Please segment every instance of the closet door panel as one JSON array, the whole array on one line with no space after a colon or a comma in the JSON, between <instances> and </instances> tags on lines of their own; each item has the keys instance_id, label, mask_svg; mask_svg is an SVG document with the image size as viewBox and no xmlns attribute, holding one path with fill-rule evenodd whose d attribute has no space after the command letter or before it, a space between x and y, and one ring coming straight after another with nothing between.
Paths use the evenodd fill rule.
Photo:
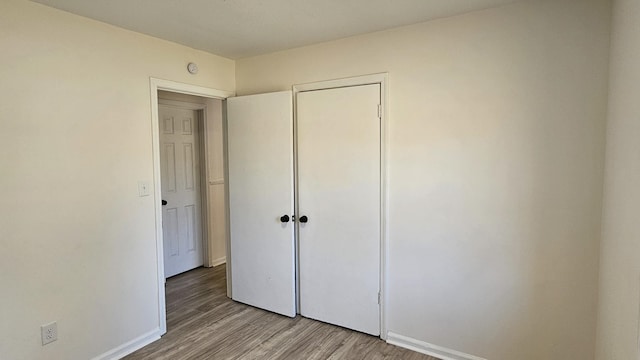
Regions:
<instances>
[{"instance_id":1,"label":"closet door panel","mask_svg":"<svg viewBox=\"0 0 640 360\"><path fill-rule=\"evenodd\" d=\"M294 227L292 221L284 221L284 216L291 217L293 213L293 143L292 92L282 92L230 98L227 102L227 133L228 155L230 237L232 296L234 300L291 317L295 316L295 272Z\"/></svg>"},{"instance_id":2,"label":"closet door panel","mask_svg":"<svg viewBox=\"0 0 640 360\"><path fill-rule=\"evenodd\" d=\"M304 316L378 336L380 329L378 296L380 273L380 121L378 110L380 99L380 84L374 84L297 93L298 221L305 215L307 223L299 223L299 269L300 313Z\"/></svg>"}]
</instances>

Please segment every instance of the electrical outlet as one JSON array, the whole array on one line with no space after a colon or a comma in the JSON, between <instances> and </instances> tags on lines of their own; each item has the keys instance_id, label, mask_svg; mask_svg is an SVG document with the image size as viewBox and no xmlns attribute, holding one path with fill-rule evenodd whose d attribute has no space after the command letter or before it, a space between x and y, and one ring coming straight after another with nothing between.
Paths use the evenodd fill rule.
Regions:
<instances>
[{"instance_id":1,"label":"electrical outlet","mask_svg":"<svg viewBox=\"0 0 640 360\"><path fill-rule=\"evenodd\" d=\"M56 321L51 323L47 324L41 326L42 345L45 345L57 340L58 335L57 332L57 325Z\"/></svg>"}]
</instances>

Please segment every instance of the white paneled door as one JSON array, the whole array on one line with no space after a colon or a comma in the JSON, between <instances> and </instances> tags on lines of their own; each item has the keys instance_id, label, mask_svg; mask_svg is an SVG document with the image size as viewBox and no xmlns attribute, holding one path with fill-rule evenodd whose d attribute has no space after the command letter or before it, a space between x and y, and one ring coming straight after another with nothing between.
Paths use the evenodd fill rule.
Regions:
<instances>
[{"instance_id":1,"label":"white paneled door","mask_svg":"<svg viewBox=\"0 0 640 360\"><path fill-rule=\"evenodd\" d=\"M159 106L160 136L161 186L163 205L162 227L163 229L165 277L169 277L203 265L202 232L200 198L198 124L196 111L161 105Z\"/></svg>"},{"instance_id":2,"label":"white paneled door","mask_svg":"<svg viewBox=\"0 0 640 360\"><path fill-rule=\"evenodd\" d=\"M380 149L381 123L379 112L381 92L379 84L301 92L297 94L297 156L299 235L299 269L300 313L304 316L374 335L380 335L380 315L379 306L381 197L380 174Z\"/></svg>"},{"instance_id":3,"label":"white paneled door","mask_svg":"<svg viewBox=\"0 0 640 360\"><path fill-rule=\"evenodd\" d=\"M237 301L292 317L296 315L295 300L295 258L293 212L293 143L292 94L288 91L283 92L231 98L227 99L228 173L229 181L230 235L232 298Z\"/></svg>"}]
</instances>

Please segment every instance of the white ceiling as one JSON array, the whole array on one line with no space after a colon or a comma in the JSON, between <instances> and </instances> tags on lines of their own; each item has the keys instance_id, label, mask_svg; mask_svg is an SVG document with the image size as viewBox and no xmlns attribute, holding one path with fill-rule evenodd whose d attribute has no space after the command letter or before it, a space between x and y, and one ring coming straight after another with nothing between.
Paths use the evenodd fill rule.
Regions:
<instances>
[{"instance_id":1,"label":"white ceiling","mask_svg":"<svg viewBox=\"0 0 640 360\"><path fill-rule=\"evenodd\" d=\"M514 2L519 0L181 0L31 0L39 3L80 15L226 57L236 59L391 28L459 14Z\"/></svg>"}]
</instances>

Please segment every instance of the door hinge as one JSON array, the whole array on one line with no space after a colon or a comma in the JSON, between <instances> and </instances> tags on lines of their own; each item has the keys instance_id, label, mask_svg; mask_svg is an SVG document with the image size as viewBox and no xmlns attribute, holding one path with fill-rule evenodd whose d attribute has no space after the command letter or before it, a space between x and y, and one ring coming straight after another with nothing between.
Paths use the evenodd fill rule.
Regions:
<instances>
[{"instance_id":1,"label":"door hinge","mask_svg":"<svg viewBox=\"0 0 640 360\"><path fill-rule=\"evenodd\" d=\"M377 299L379 305L381 301L381 294L382 293L378 292L378 296Z\"/></svg>"},{"instance_id":2,"label":"door hinge","mask_svg":"<svg viewBox=\"0 0 640 360\"><path fill-rule=\"evenodd\" d=\"M380 104L379 103L377 107L378 111L378 118L381 119L382 117L382 105Z\"/></svg>"}]
</instances>

